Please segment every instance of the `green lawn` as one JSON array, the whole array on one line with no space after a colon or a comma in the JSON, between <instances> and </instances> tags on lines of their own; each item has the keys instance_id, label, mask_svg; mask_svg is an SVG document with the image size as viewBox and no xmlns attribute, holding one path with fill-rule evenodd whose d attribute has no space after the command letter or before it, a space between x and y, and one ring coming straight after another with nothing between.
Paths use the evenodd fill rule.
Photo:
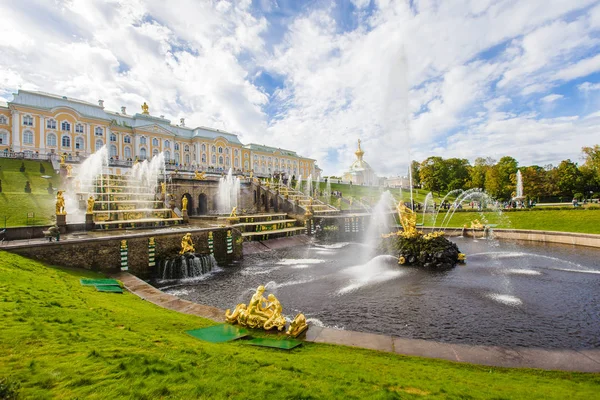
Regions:
<instances>
[{"instance_id":1,"label":"green lawn","mask_svg":"<svg viewBox=\"0 0 600 400\"><path fill-rule=\"evenodd\" d=\"M49 267L15 255L0 252L0 314L3 318L0 333L0 379L20 386L19 392L22 398L157 399L161 398L304 399L364 399L368 398L385 399L434 398L447 399L485 398L504 399L591 399L598 395L600 375L593 374L495 368L454 363L330 345L308 343L289 352L247 346L241 341L222 344L206 343L188 336L183 331L210 325L211 321L162 309L127 293L122 295L95 292L94 288L79 286L79 278L98 276L93 273Z\"/></svg>"},{"instance_id":2,"label":"green lawn","mask_svg":"<svg viewBox=\"0 0 600 400\"><path fill-rule=\"evenodd\" d=\"M465 225L470 227L473 220L478 219L483 223L492 224L496 224L498 228L542 230L587 233L600 234L600 209L596 208L588 209L558 210L547 209L543 210L530 210L507 212L500 213L494 212L485 212L481 214L477 212L456 212L449 221L447 226L452 227L461 227ZM427 214L425 217L425 226L433 226L434 214ZM445 212L439 212L435 226L440 227L445 216ZM418 222L424 221L422 215L419 215Z\"/></svg>"},{"instance_id":3,"label":"green lawn","mask_svg":"<svg viewBox=\"0 0 600 400\"><path fill-rule=\"evenodd\" d=\"M55 173L50 162L28 161L0 158L0 179L2 183L2 191L0 195L0 229L5 226L14 226L48 224L52 221L54 215L55 201L54 195L49 195L47 189L50 181L55 189L59 184L60 179ZM31 193L24 193L24 187L29 180L32 191ZM28 220L27 214L33 212L35 218ZM18 171L23 162L25 166L25 172ZM43 174L39 171L41 163L45 170ZM47 179L41 177L42 175L51 177Z\"/></svg>"}]
</instances>

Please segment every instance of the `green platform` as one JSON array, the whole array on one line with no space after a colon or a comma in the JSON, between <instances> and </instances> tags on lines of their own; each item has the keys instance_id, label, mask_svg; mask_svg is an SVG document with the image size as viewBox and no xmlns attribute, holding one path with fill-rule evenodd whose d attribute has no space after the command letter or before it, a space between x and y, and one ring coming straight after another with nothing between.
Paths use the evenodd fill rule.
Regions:
<instances>
[{"instance_id":1,"label":"green platform","mask_svg":"<svg viewBox=\"0 0 600 400\"><path fill-rule=\"evenodd\" d=\"M245 342L248 344L258 346L274 348L286 350L292 349L302 344L302 341L291 339L258 338L257 338L254 338Z\"/></svg>"},{"instance_id":2,"label":"green platform","mask_svg":"<svg viewBox=\"0 0 600 400\"><path fill-rule=\"evenodd\" d=\"M116 285L96 285L95 288L96 286L97 291L102 292L119 293L123 293L123 290L120 286Z\"/></svg>"},{"instance_id":3,"label":"green platform","mask_svg":"<svg viewBox=\"0 0 600 400\"><path fill-rule=\"evenodd\" d=\"M119 282L117 280L113 279L80 279L80 283L83 285L87 286L106 285L113 285L120 286Z\"/></svg>"},{"instance_id":4,"label":"green platform","mask_svg":"<svg viewBox=\"0 0 600 400\"><path fill-rule=\"evenodd\" d=\"M213 343L221 343L238 339L249 335L249 333L246 329L227 324L222 324L204 328L186 331L186 333L196 338Z\"/></svg>"}]
</instances>

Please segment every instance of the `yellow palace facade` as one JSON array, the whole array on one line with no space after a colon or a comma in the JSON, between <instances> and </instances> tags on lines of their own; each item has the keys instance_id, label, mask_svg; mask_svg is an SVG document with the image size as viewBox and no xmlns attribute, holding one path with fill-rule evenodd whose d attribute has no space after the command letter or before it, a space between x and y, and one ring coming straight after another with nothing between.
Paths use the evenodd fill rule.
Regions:
<instances>
[{"instance_id":1,"label":"yellow palace facade","mask_svg":"<svg viewBox=\"0 0 600 400\"><path fill-rule=\"evenodd\" d=\"M124 106L119 112L105 110L102 99L95 104L62 96L33 91L19 90L10 103L0 103L0 156L22 155L26 158L47 157L66 153L70 158L83 159L106 145L112 160L143 160L163 152L167 162L182 169L227 171L230 167L239 172L251 172L265 176L282 173L288 176L318 176L320 170L313 159L300 156L294 151L254 144L243 145L235 134L205 127L186 128L184 118L176 126L162 116L150 115L148 106L144 103L141 113L129 114Z\"/></svg>"}]
</instances>

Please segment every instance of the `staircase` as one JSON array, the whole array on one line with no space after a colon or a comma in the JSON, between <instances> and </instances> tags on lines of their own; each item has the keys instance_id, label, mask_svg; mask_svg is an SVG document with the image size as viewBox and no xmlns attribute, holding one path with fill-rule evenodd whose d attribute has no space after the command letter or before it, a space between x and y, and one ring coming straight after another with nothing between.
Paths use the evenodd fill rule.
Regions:
<instances>
[{"instance_id":1,"label":"staircase","mask_svg":"<svg viewBox=\"0 0 600 400\"><path fill-rule=\"evenodd\" d=\"M273 238L292 236L305 233L305 228L298 225L299 221L288 217L286 213L279 213L277 214L262 214L242 216L238 217L240 221L232 226L242 231L242 237L249 241L261 241Z\"/></svg>"},{"instance_id":2,"label":"staircase","mask_svg":"<svg viewBox=\"0 0 600 400\"><path fill-rule=\"evenodd\" d=\"M318 216L332 215L339 214L340 210L332 206L325 203L317 198L306 195L299 191L284 185L271 184L267 186L271 192L275 192L279 191L279 194L284 196L285 200L295 203L297 202L299 207L303 209L305 213L311 207L313 215Z\"/></svg>"}]
</instances>

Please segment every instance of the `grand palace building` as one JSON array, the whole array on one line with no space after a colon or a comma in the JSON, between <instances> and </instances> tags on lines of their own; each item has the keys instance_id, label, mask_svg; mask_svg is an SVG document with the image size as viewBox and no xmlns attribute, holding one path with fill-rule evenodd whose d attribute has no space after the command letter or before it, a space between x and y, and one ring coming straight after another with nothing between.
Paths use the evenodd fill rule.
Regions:
<instances>
[{"instance_id":1,"label":"grand palace building","mask_svg":"<svg viewBox=\"0 0 600 400\"><path fill-rule=\"evenodd\" d=\"M188 170L209 170L225 171L231 168L239 172L253 172L258 175L284 174L288 176L319 176L320 170L314 160L300 156L293 151L256 144L241 144L237 135L216 129L201 127L191 128L186 126L183 117L177 126L163 116L150 115L148 106L144 103L141 113L128 114L124 106L119 112L105 110L102 99L95 104L62 96L33 91L19 90L10 103L0 103L0 155L22 154L25 158L50 157L66 154L71 159L83 159L107 144L111 159L123 162L146 159L163 152L167 163Z\"/></svg>"}]
</instances>

